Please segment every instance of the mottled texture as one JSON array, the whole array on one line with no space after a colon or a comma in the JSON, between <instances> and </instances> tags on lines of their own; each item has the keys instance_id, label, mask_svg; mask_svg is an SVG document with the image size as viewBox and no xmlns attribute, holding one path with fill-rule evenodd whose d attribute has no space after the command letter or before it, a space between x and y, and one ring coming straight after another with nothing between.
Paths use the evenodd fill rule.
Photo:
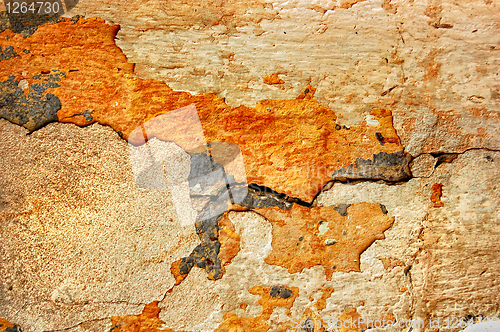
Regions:
<instances>
[{"instance_id":1,"label":"mottled texture","mask_svg":"<svg viewBox=\"0 0 500 332\"><path fill-rule=\"evenodd\" d=\"M213 94L192 95L186 92L174 91L161 81L140 79L133 76L133 65L129 63L113 41L118 26L109 26L97 18L73 21L68 19L56 24L41 26L27 39L16 33L7 40L8 30L0 34L0 43L9 43L21 57L0 62L0 68L12 75L12 83L24 78L31 86L35 78L46 70L57 70L65 77L56 85L50 85L45 92L58 98L61 107L57 114L59 121L85 125L95 122L110 126L132 144L144 143L143 131L134 129L143 124L148 137L173 141L188 152L192 145L192 137L184 131L171 132L176 123L184 123L188 128L190 122L181 117L175 121L169 118L152 121L157 116L192 104L196 105L202 128L207 142L228 142L238 144L243 155L248 182L267 187L275 191L310 202L330 179L334 171L363 160L374 158L374 162L364 162L364 172L378 173L378 178L393 180L405 179L404 157L390 158L379 157L387 154L402 153L403 148L392 124L393 118L390 110L373 109L365 122L355 127L338 129L335 112L319 104L313 97L315 89L307 86L296 99L262 100L254 107L230 107L220 98ZM32 129L41 126L26 125L24 120L16 120L24 112L32 112L32 107L22 104L27 109L8 109L3 117ZM51 36L51 47L47 49L46 36ZM380 163L390 165L387 171L381 169ZM17 52L28 48L29 54ZM20 99L24 94L16 89ZM114 59L113 63L108 62L109 57Z\"/></svg>"},{"instance_id":2,"label":"mottled texture","mask_svg":"<svg viewBox=\"0 0 500 332\"><path fill-rule=\"evenodd\" d=\"M113 326L109 332L174 332L174 330L167 328L163 328L164 322L159 319L158 317L160 310L158 306L158 302L156 301L145 306L143 312L139 315L121 316L111 317L111 321Z\"/></svg>"},{"instance_id":3,"label":"mottled texture","mask_svg":"<svg viewBox=\"0 0 500 332\"><path fill-rule=\"evenodd\" d=\"M327 280L331 280L333 271L349 272L354 271L360 272L360 254L376 240L384 239L383 232L391 226L394 219L385 215L382 211L379 204L356 204L349 206L345 218L331 207L316 207L311 209L295 205L289 210L281 210L274 208L255 209L257 212L265 217L273 223L273 252L265 259L266 263L286 267L290 273L296 273L316 265L320 265L324 267Z\"/></svg>"},{"instance_id":4,"label":"mottled texture","mask_svg":"<svg viewBox=\"0 0 500 332\"><path fill-rule=\"evenodd\" d=\"M196 227L197 233L200 238L201 244L194 248L193 252L189 256L177 261L173 262L170 269L176 280L176 284L180 284L186 277L194 266L205 269L209 278L213 280L222 278L225 271L224 266L229 264L236 255L240 249L239 243L240 239L239 235L235 233L234 226L228 218L226 214L213 218L196 223Z\"/></svg>"},{"instance_id":5,"label":"mottled texture","mask_svg":"<svg viewBox=\"0 0 500 332\"><path fill-rule=\"evenodd\" d=\"M80 1L71 13L101 17L110 23L121 24L117 42L131 63L136 63L136 73L142 78L162 80L175 90L217 94L232 106L253 106L263 99L293 99L308 83L318 88L315 97L321 105L335 110L340 125L359 125L373 107L393 109L396 128L408 153L415 156L425 152L462 152L470 148L500 149L500 87L498 83L499 50L500 46L498 16L499 0L475 0L458 2L451 0L390 0L346 1L352 5L343 6L341 1L278 0L228 1L192 1L188 4L181 0L152 0L145 7L140 0L129 0L126 7L118 0ZM268 86L262 79L274 72L286 83Z\"/></svg>"},{"instance_id":6,"label":"mottled texture","mask_svg":"<svg viewBox=\"0 0 500 332\"><path fill-rule=\"evenodd\" d=\"M335 290L331 287L326 287L320 291L322 291L322 293L321 298L318 299L315 304L315 305L319 312L320 311L324 310L326 307L327 302L326 301L331 295L334 291Z\"/></svg>"},{"instance_id":7,"label":"mottled texture","mask_svg":"<svg viewBox=\"0 0 500 332\"><path fill-rule=\"evenodd\" d=\"M164 320L167 324L156 327L161 331L212 331L218 328L223 331L238 327L286 331L286 327L291 328L291 318L327 321L328 317L339 318L346 311L373 319L394 316L395 320L421 319L427 322L433 317L462 317L481 314L488 316L497 316L498 272L497 241L490 241L498 236L498 187L500 154L496 152L473 150L460 155L451 162L440 164L430 178L414 178L403 184L393 185L371 182L361 182L354 184L337 183L318 197L318 207L329 210L338 219L357 220L352 210L358 206L371 206L372 215L394 220L392 226L384 232L385 239L376 241L359 255L359 272L333 272L329 282L326 277L325 268L320 264L290 274L285 267L267 264L265 260L274 250L274 229L279 224L270 216L268 220L254 212L230 212L225 216L231 221L218 224L239 236L240 249L225 268L227 272L219 280L210 280L202 269L194 267L181 284L173 287L173 277L168 290L157 298L159 311L152 306L141 315L142 305L136 309L114 308L118 314L106 313L93 320L72 328L71 332L97 331L91 326L112 328L110 316L121 316L122 327L145 329ZM8 319L19 324L27 331L49 330L60 315L37 311L31 315L25 312L21 317ZM442 208L433 208L430 199L433 183L443 183ZM261 299L287 301L289 290L295 287L299 290L290 308L271 305ZM94 126L82 129L68 125L50 125L28 138L51 128L70 126L73 139L81 139L77 134L80 130L87 135L100 128ZM137 292L122 295L129 300L153 288L148 281ZM46 317L47 321L38 323L39 329L33 328L27 317ZM165 275L170 273L159 260L150 263ZM71 238L66 235L64 243L82 245L80 238ZM45 267L46 275L53 275L58 266L50 265ZM18 293L17 302L26 303L32 298ZM344 218L333 207L348 206ZM143 234L139 239L150 246L157 241L150 242ZM116 137L116 143L121 140L109 129L106 138ZM5 306L1 306L2 316L11 315ZM326 230L316 223L315 234ZM285 214L298 210L295 204L291 210L280 210ZM36 213L32 219L43 225L42 220ZM16 126L3 122L5 126L25 132ZM278 208L262 208L270 211L280 211ZM300 217L285 223L300 222ZM340 241L329 248L340 245Z\"/></svg>"},{"instance_id":8,"label":"mottled texture","mask_svg":"<svg viewBox=\"0 0 500 332\"><path fill-rule=\"evenodd\" d=\"M2 11L0 14L0 33L7 29L11 30L15 33L22 34L23 37L26 38L32 35L37 30L39 25L50 23L48 24L53 24L62 21L62 19L56 15L52 14L48 15L40 15L29 12L23 14L19 13L15 14ZM12 11L14 7L11 0L7 0L11 5ZM7 1L3 1L3 5L6 5Z\"/></svg>"},{"instance_id":9,"label":"mottled texture","mask_svg":"<svg viewBox=\"0 0 500 332\"><path fill-rule=\"evenodd\" d=\"M318 205L338 204L344 202L380 202L386 205L389 215L396 217L393 226L384 233L385 240L376 242L361 255L361 271L369 271L371 281L362 284L370 290L338 296L336 290L330 298L331 303L353 304L361 316L376 318L382 307L393 313L397 321L410 319L421 320L426 323L426 330L431 319L461 318L471 316L497 317L500 313L497 305L498 301L499 275L497 267L500 263L497 253L498 245L499 227L500 198L498 185L500 176L500 152L472 150L459 155L449 163L441 163L429 178L415 178L402 185L392 186L377 183L337 184L318 198ZM436 208L430 199L434 184L442 184L441 207ZM387 282L397 287L390 291L378 291L376 287L386 287ZM341 285L337 284L332 286L337 290ZM365 306L358 307L362 300Z\"/></svg>"},{"instance_id":10,"label":"mottled texture","mask_svg":"<svg viewBox=\"0 0 500 332\"><path fill-rule=\"evenodd\" d=\"M0 119L0 250L0 317L20 324L25 332L71 328L83 321L106 318L115 315L140 313L144 304L161 299L175 281L170 272L170 265L175 260L188 255L199 242L194 225L181 227L168 190L149 190L138 188L134 181L128 155L128 146L113 130L97 124L84 128L68 124L51 124L29 135L26 129Z\"/></svg>"},{"instance_id":11,"label":"mottled texture","mask_svg":"<svg viewBox=\"0 0 500 332\"><path fill-rule=\"evenodd\" d=\"M59 98L53 94L49 93L45 93L46 89L60 87L59 83L65 74L54 70L50 73L37 75L33 79L33 83L29 84L29 89L23 89L21 82L14 80L14 75L9 75L8 79L0 83L0 116L12 122L23 126L29 130L33 131L38 129L49 123L58 121L57 112L62 107ZM26 82L28 80L22 79Z\"/></svg>"},{"instance_id":12,"label":"mottled texture","mask_svg":"<svg viewBox=\"0 0 500 332\"><path fill-rule=\"evenodd\" d=\"M252 294L260 296L259 303L262 307L262 310L259 316L253 317L240 317L233 313L225 313L223 323L216 329L213 331L221 332L238 331L263 332L267 331L272 327L265 323L271 316L275 307L282 307L290 309L299 293L299 290L296 286L291 289L283 286L278 286L267 287L255 286L248 291ZM273 291L274 287L279 287L283 289L283 291L288 293L287 297L276 296Z\"/></svg>"},{"instance_id":13,"label":"mottled texture","mask_svg":"<svg viewBox=\"0 0 500 332\"><path fill-rule=\"evenodd\" d=\"M434 330L430 321L457 318L476 323L479 317L499 317L499 246L500 120L498 0L475 0L460 3L449 0L224 1L138 0L83 0L69 13L86 15L69 19L0 14L0 116L25 128L0 120L0 325L7 319L26 332L61 330L69 332L136 331L331 331L321 326L331 318L385 318L400 322L422 320L425 332ZM150 146L169 150L152 169L164 185L156 187L147 172L135 177L130 145L140 149L146 135ZM236 204L228 204L230 176L242 179L226 161L239 150L244 158L248 192L243 180L231 187L244 199ZM197 127L212 147L219 143L228 150L220 156L197 150ZM186 117L167 116L183 106L196 107L199 128ZM172 179L181 179L182 185L170 187ZM207 208L218 215L198 214Z\"/></svg>"}]
</instances>

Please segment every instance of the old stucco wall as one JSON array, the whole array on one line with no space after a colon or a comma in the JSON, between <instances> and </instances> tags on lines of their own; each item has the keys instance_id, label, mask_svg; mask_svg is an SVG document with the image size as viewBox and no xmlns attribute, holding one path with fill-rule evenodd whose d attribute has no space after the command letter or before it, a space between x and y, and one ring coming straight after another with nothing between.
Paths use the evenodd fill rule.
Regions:
<instances>
[{"instance_id":1,"label":"old stucco wall","mask_svg":"<svg viewBox=\"0 0 500 332\"><path fill-rule=\"evenodd\" d=\"M378 327L372 331L457 331L469 324L500 316L500 241L500 82L500 2L493 0L458 2L441 0L321 1L153 1L83 0L64 16L36 17L0 13L0 331L298 331L361 331L373 326L327 327L328 319L389 321L404 325Z\"/></svg>"}]
</instances>

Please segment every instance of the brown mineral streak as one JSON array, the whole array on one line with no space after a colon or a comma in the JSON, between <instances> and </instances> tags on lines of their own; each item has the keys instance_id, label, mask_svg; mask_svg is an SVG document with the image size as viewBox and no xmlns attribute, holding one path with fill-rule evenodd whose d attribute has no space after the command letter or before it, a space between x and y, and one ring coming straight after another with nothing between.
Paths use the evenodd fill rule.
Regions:
<instances>
[{"instance_id":1,"label":"brown mineral streak","mask_svg":"<svg viewBox=\"0 0 500 332\"><path fill-rule=\"evenodd\" d=\"M263 78L264 83L270 85L277 84L281 84L285 83L285 81L279 78L277 73L273 73Z\"/></svg>"},{"instance_id":2,"label":"brown mineral streak","mask_svg":"<svg viewBox=\"0 0 500 332\"><path fill-rule=\"evenodd\" d=\"M441 201L442 191L442 184L438 183L434 183L432 186L432 191L431 198L430 198L432 202L434 207L443 207L444 205L445 204Z\"/></svg>"},{"instance_id":3,"label":"brown mineral streak","mask_svg":"<svg viewBox=\"0 0 500 332\"><path fill-rule=\"evenodd\" d=\"M282 210L278 208L270 208L254 209L257 213L261 214L273 224L272 252L265 259L266 263L287 268L289 273L296 273L316 265L322 265L325 269L327 280L331 280L333 272L360 272L360 256L374 241L385 238L383 234L394 222L394 218L383 213L379 204L367 203L358 203L350 206L345 217L341 215L331 206L308 208L296 204L289 210ZM325 233L320 233L320 225L323 221L328 223L328 228Z\"/></svg>"},{"instance_id":4,"label":"brown mineral streak","mask_svg":"<svg viewBox=\"0 0 500 332\"><path fill-rule=\"evenodd\" d=\"M326 301L331 295L334 291L334 288L330 287L326 287L322 289L322 296L316 303L316 308L320 311L325 309L327 304Z\"/></svg>"},{"instance_id":5,"label":"brown mineral streak","mask_svg":"<svg viewBox=\"0 0 500 332\"><path fill-rule=\"evenodd\" d=\"M218 221L219 229L219 241L221 245L220 250L218 255L221 261L222 269L225 270L223 267L231 263L232 259L237 255L240 250L240 236L236 232L234 225L230 220L227 213Z\"/></svg>"},{"instance_id":6,"label":"brown mineral streak","mask_svg":"<svg viewBox=\"0 0 500 332\"><path fill-rule=\"evenodd\" d=\"M270 319L275 307L283 307L289 309L291 308L295 300L299 294L299 290L298 287L286 287L294 293L288 298L271 297L270 292L272 287L255 286L249 290L250 293L256 295L260 295L261 297L258 302L262 307L261 315L254 317L240 317L233 313L225 313L223 317L224 320L218 328L213 331L218 332L245 331L258 332L268 331L271 327L265 322Z\"/></svg>"},{"instance_id":7,"label":"brown mineral streak","mask_svg":"<svg viewBox=\"0 0 500 332\"><path fill-rule=\"evenodd\" d=\"M404 150L392 123L392 113L387 110L374 109L371 113L379 122L379 126L369 126L365 123L349 129L336 129L336 115L332 110L319 104L313 97L314 89L308 86L295 100L262 100L254 107L229 107L222 98L210 93L196 95L173 90L161 81L134 77L134 67L115 44L114 39L119 27L107 25L101 18L81 19L74 23L66 18L61 23L41 25L33 35L26 39L7 30L0 34L0 46L12 46L19 57L0 62L1 79L6 80L11 73L17 81L25 77L31 85L36 75L56 68L67 75L61 79L60 87L45 90L59 97L62 106L57 115L60 122L68 122L83 126L96 122L110 126L133 144L140 144L144 137L129 137L132 131L157 116L192 104L196 106L207 142L219 141L236 143L240 146L244 159L248 182L268 187L278 192L310 202L327 182L334 171L353 164L357 158L370 159L379 152L393 153ZM147 127L148 137L167 138L169 126L179 124L157 120L154 126ZM168 137L172 140L189 152L189 139L185 137ZM375 134L381 132L387 143L381 145ZM91 113L91 119L81 114L86 111Z\"/></svg>"}]
</instances>

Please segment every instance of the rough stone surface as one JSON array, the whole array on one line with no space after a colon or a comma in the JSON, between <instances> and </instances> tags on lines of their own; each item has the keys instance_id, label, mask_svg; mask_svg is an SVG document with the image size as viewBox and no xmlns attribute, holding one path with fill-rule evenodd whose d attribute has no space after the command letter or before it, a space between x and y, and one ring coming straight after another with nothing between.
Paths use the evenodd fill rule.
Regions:
<instances>
[{"instance_id":1,"label":"rough stone surface","mask_svg":"<svg viewBox=\"0 0 500 332\"><path fill-rule=\"evenodd\" d=\"M498 265L498 241L490 241L499 237L500 226L498 218L500 206L500 197L497 183L500 176L498 165L500 153L482 150L472 150L460 155L450 163L442 163L429 178L415 178L402 185L392 186L374 183L361 183L353 185L336 184L328 191L318 197L318 205L337 204L342 202L377 201L387 206L388 214L395 217L394 225L385 233L385 241L378 241L364 252L361 258L361 270L376 273L380 266L381 279L370 281L377 284L396 272L401 279L400 284L407 308L400 302L395 305L389 305L389 310L399 319L420 319L429 324L430 319L463 318L470 316L498 317L499 313L497 290L499 286L498 269L493 272L492 267ZM376 312L375 303L385 297L387 293L378 294L374 293L361 293L353 297L363 301L365 305L357 310L363 317L370 312ZM432 187L436 182L442 185L441 207L435 207L430 199L434 191ZM347 303L346 299L336 299L336 291L329 299ZM394 295L400 291L395 289ZM340 286L334 285L335 290Z\"/></svg>"},{"instance_id":2,"label":"rough stone surface","mask_svg":"<svg viewBox=\"0 0 500 332\"><path fill-rule=\"evenodd\" d=\"M206 142L227 142L237 144L243 155L248 182L267 187L275 191L310 202L330 179L334 171L353 164L360 158L364 160L365 172L379 173L379 179L400 180L405 178L405 159L379 157L402 152L403 147L394 129L391 110L373 108L363 123L350 128L337 126L334 111L319 104L313 97L314 89L307 86L296 99L282 100L262 100L254 107L230 107L219 97L211 93L197 95L173 90L161 81L136 78L133 74L133 67L113 41L119 27L108 25L96 18L73 20L67 19L58 23L39 26L36 32L26 39L19 34L9 35L9 29L0 34L0 41L14 47L15 52L27 48L29 53L0 63L0 67L9 75L3 117L32 130L47 123L46 117L39 121L37 112L32 117L33 108L23 102L24 92L11 89L11 85L25 79L32 88L36 78L47 72L61 72L60 83L47 86L45 98L56 96L61 103L57 114L59 121L75 123L82 126L97 122L111 126L133 145L144 144L144 132L135 128L144 128L148 139L156 138L174 142L187 151L191 150L198 137L191 133L191 121L181 114L175 119L156 116L193 104L196 106ZM388 158L390 166L381 171L380 163L384 164ZM180 122L185 126L184 130L174 130ZM106 61L110 58L114 59L113 66ZM45 42L51 36L50 48ZM102 67L96 63L108 63Z\"/></svg>"},{"instance_id":3,"label":"rough stone surface","mask_svg":"<svg viewBox=\"0 0 500 332\"><path fill-rule=\"evenodd\" d=\"M25 129L0 119L0 191L1 199L0 222L0 265L2 269L0 276L0 310L2 317L14 322L20 322L23 330L30 331L66 329L84 321L105 318L122 313L138 313L146 303L161 299L175 281L169 271L172 261L187 255L199 242L194 225L181 227L168 190L144 190L135 184L128 156L128 146L113 130L96 124L86 128L79 128L73 125L51 124L29 135Z\"/></svg>"},{"instance_id":4,"label":"rough stone surface","mask_svg":"<svg viewBox=\"0 0 500 332\"><path fill-rule=\"evenodd\" d=\"M499 149L500 143L500 94L498 80L500 26L498 20L499 0L474 0L460 3L452 0L389 0L355 1L258 0L242 2L230 1L193 1L188 4L180 0L169 1L155 0L143 6L140 0L127 1L127 6L116 0L81 1L70 13L101 17L111 23L120 24L117 43L131 62L136 63L136 72L140 77L165 81L172 89L197 93L215 93L232 106L253 106L263 99L292 99L309 83L317 88L315 98L323 105L335 111L340 125L359 125L373 107L394 109L395 126L408 153L415 156L425 152L462 152L470 148ZM286 83L274 85L265 84L263 78L275 72Z\"/></svg>"},{"instance_id":5,"label":"rough stone surface","mask_svg":"<svg viewBox=\"0 0 500 332\"><path fill-rule=\"evenodd\" d=\"M403 184L394 185L372 182L349 184L337 183L318 197L318 206L325 208L349 204L345 218L349 218L354 207L371 206L383 215L382 203L388 216L395 221L384 233L385 239L377 240L360 255L360 272L332 272L331 281L327 281L324 266L318 265L290 274L287 268L266 263L266 258L272 253L275 222L271 222L255 212L229 212L227 215L240 239L240 249L226 268L225 276L217 281L209 280L204 271L195 267L183 282L157 298L157 305L150 303L141 315L143 305L136 310L120 308L121 318L101 319L74 327L71 331L91 331L93 326L104 326L111 321L123 327L147 329L154 325L161 331L227 330L252 326L256 329L284 331L300 319L322 320L326 324L329 318L352 316L379 319L390 317L403 322L409 319L421 319L428 324L430 319L484 315L488 317L498 316L498 256L498 241L490 241L499 236L498 220L500 197L498 193L500 152L473 150L460 155L450 163L440 164L430 178L414 178ZM435 208L430 200L433 183L441 183L443 207ZM288 299L287 295L295 287L294 300L290 307L274 306L262 299ZM98 126L85 129L74 128L72 132L95 130L102 131ZM134 297L153 287L144 285L142 290L128 296ZM69 125L51 125L45 129L56 128ZM37 330L24 323L26 331ZM21 324L21 318L8 318ZM168 277L168 269L159 269L165 273ZM2 122L13 129L18 127ZM2 315L8 313L2 306Z\"/></svg>"},{"instance_id":6,"label":"rough stone surface","mask_svg":"<svg viewBox=\"0 0 500 332\"><path fill-rule=\"evenodd\" d=\"M411 161L410 165L411 173L413 177L429 177L433 173L436 166L437 166L438 160L429 154L422 154Z\"/></svg>"},{"instance_id":7,"label":"rough stone surface","mask_svg":"<svg viewBox=\"0 0 500 332\"><path fill-rule=\"evenodd\" d=\"M450 0L222 1L162 1L81 0L64 18L0 14L0 118L0 142L0 331L137 332L223 331L332 332L326 325L333 319L368 319L420 324L411 331L436 332L435 319L478 324L466 330L481 329L480 317L500 317L499 248L500 183L499 48L498 0L454 1ZM161 157L155 162L144 159L134 164L131 151L147 148ZM241 150L246 174L239 174L224 161ZM196 119L174 114L180 107L196 107ZM337 330L361 332L373 327L366 324ZM229 204L230 191L243 197L241 202ZM227 148L227 155L214 153L216 143ZM201 180L207 169L214 171L211 177ZM149 171L136 174L137 165ZM208 218L206 211L218 212Z\"/></svg>"}]
</instances>

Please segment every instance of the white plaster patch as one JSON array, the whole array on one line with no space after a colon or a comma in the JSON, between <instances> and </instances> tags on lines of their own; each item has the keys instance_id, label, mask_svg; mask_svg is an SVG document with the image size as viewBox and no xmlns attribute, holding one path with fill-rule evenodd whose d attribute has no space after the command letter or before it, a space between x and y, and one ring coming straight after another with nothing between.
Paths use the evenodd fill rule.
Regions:
<instances>
[{"instance_id":1,"label":"white plaster patch","mask_svg":"<svg viewBox=\"0 0 500 332\"><path fill-rule=\"evenodd\" d=\"M375 119L375 116L373 115L366 115L365 120L367 124L367 125L372 126L377 126L379 125L379 121Z\"/></svg>"}]
</instances>

